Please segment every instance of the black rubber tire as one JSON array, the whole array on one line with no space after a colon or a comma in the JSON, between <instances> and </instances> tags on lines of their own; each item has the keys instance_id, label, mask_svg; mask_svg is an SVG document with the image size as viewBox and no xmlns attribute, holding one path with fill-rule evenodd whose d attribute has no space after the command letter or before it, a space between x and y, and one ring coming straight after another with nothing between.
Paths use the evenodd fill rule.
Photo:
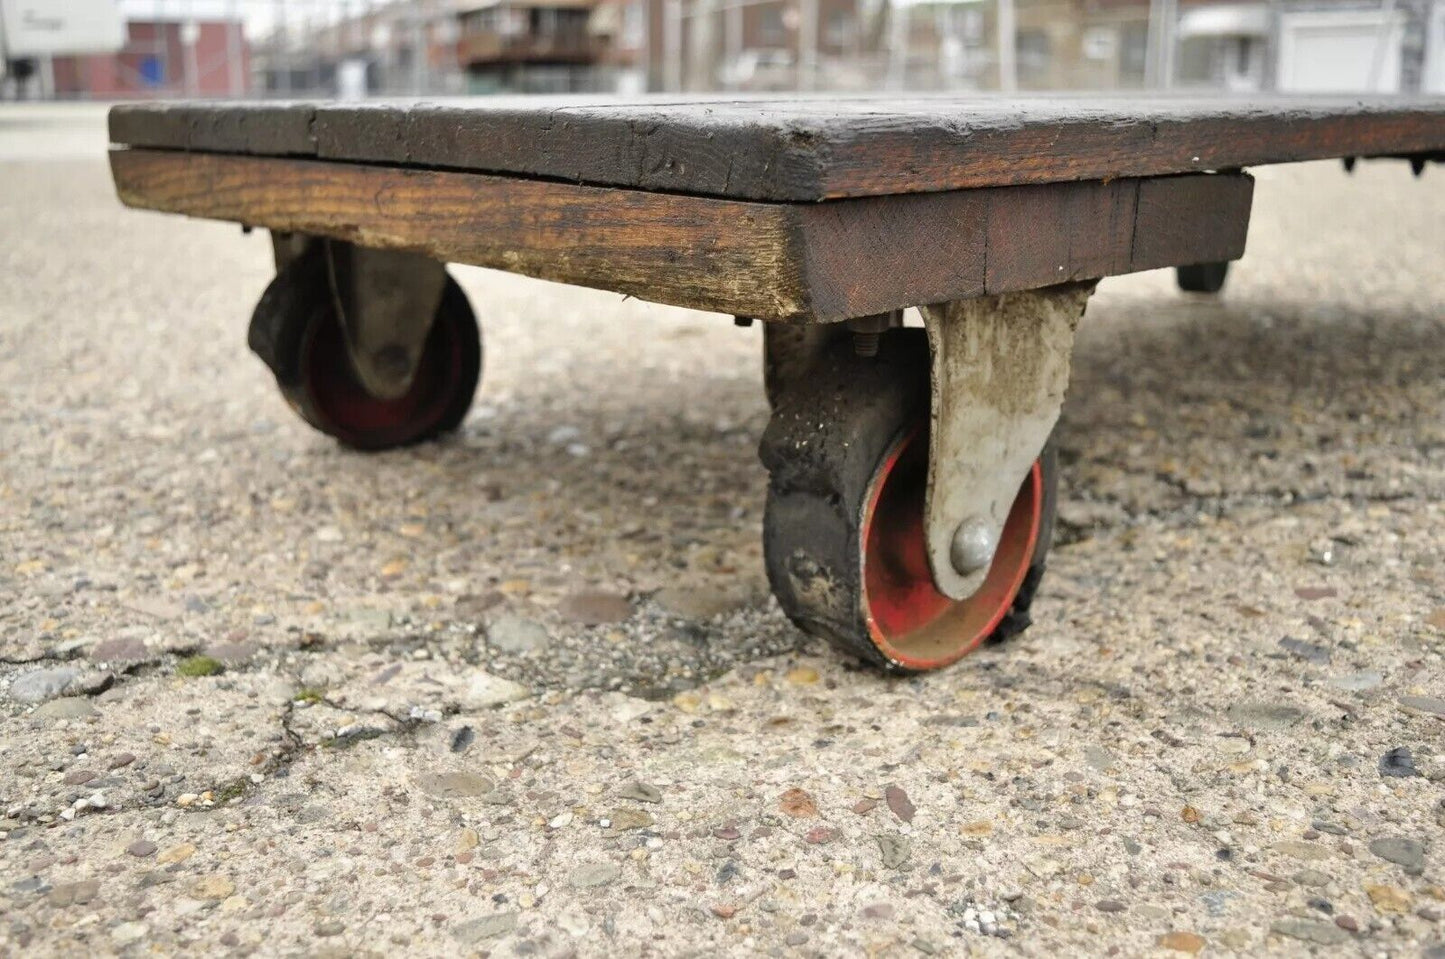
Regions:
<instances>
[{"instance_id":1,"label":"black rubber tire","mask_svg":"<svg viewBox=\"0 0 1445 959\"><path fill-rule=\"evenodd\" d=\"M780 395L760 445L760 456L770 475L764 522L764 553L769 582L783 610L798 627L877 667L894 672L921 672L890 657L871 639L864 603L862 539L866 496L888 453L904 438L928 423L929 350L923 330L896 329L884 334L877 358L858 358L846 336L827 349L805 377ZM1031 625L1029 611L1042 580L1053 529L1057 481L1057 456L1052 439L1040 457L1043 486L1040 526L1030 565L1009 609L985 641L994 642L1019 633Z\"/></svg>"},{"instance_id":2,"label":"black rubber tire","mask_svg":"<svg viewBox=\"0 0 1445 959\"><path fill-rule=\"evenodd\" d=\"M284 398L309 425L354 449L376 451L424 442L454 430L462 423L477 390L482 368L482 346L479 326L464 292L448 275L411 392L399 401L393 422L351 423L334 402L338 389L365 401L363 389L346 356L327 271L324 250L318 245L283 268L268 286L257 305L248 330L248 345L272 371ZM381 400L368 403L373 413L387 407ZM416 403L417 391L432 391L424 403ZM316 370L325 368L327 377L317 377Z\"/></svg>"},{"instance_id":3,"label":"black rubber tire","mask_svg":"<svg viewBox=\"0 0 1445 959\"><path fill-rule=\"evenodd\" d=\"M1206 294L1217 294L1222 290L1225 284L1230 265L1228 261L1222 261L1176 267L1176 280L1180 289L1186 292Z\"/></svg>"}]
</instances>

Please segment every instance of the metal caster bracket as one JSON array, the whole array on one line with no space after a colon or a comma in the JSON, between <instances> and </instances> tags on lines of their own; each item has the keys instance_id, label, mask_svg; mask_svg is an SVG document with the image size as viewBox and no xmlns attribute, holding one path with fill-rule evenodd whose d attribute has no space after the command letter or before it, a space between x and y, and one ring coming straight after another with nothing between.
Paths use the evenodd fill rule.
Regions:
<instances>
[{"instance_id":1,"label":"metal caster bracket","mask_svg":"<svg viewBox=\"0 0 1445 959\"><path fill-rule=\"evenodd\" d=\"M1069 379L1074 334L1095 282L1065 284L1032 291L952 301L921 308L931 349L931 430L924 524L928 559L935 586L946 596L960 601L974 594L983 583L1008 514L1023 481L1044 447L1058 418Z\"/></svg>"},{"instance_id":2,"label":"metal caster bracket","mask_svg":"<svg viewBox=\"0 0 1445 959\"><path fill-rule=\"evenodd\" d=\"M328 278L346 340L349 359L362 385L375 398L387 400L404 396L411 386L446 282L445 264L426 255L403 250L366 248L342 241L273 232L273 242L278 270L319 242L326 252Z\"/></svg>"}]
</instances>

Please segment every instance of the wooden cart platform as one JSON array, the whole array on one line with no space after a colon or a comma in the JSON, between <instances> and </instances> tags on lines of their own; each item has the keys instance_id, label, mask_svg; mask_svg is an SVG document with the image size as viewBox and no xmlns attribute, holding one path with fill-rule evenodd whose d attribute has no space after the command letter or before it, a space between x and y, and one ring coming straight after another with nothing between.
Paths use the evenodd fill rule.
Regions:
<instances>
[{"instance_id":1,"label":"wooden cart platform","mask_svg":"<svg viewBox=\"0 0 1445 959\"><path fill-rule=\"evenodd\" d=\"M378 449L429 439L459 426L477 385L482 354L478 324L446 261L494 267L768 323L763 337L767 393L774 412L759 449L770 478L763 544L769 579L782 608L798 625L888 669L923 670L946 666L984 641L1024 629L1048 551L1058 475L1051 435L1066 390L1074 331L1098 278L1174 266L1184 290L1216 293L1245 246L1253 187L1247 166L1326 158L1401 157L1417 169L1445 157L1445 99L917 98L595 101L497 99L423 104L195 104L122 106L111 111L112 171L126 204L271 229L278 272L253 314L248 340L297 412L313 426L355 448ZM925 330L902 328L906 307L920 307Z\"/></svg>"},{"instance_id":2,"label":"wooden cart platform","mask_svg":"<svg viewBox=\"0 0 1445 959\"><path fill-rule=\"evenodd\" d=\"M559 101L502 99L432 104L169 104L118 106L111 112L112 165L121 198L130 205L425 252L439 259L496 267L668 303L761 318L839 320L913 305L1187 263L1231 260L1242 252L1250 198L1247 178L1206 175L1261 164L1344 156L1430 156L1445 151L1445 100L923 99L684 101L566 105Z\"/></svg>"}]
</instances>

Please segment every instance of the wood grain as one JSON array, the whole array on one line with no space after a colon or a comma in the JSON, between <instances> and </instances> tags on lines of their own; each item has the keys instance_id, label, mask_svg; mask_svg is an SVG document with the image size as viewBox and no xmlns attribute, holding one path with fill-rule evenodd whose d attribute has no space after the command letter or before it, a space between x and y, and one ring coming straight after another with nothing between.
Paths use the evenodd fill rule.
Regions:
<instances>
[{"instance_id":1,"label":"wood grain","mask_svg":"<svg viewBox=\"0 0 1445 959\"><path fill-rule=\"evenodd\" d=\"M1238 221L1241 209L1248 212L1252 196L1252 184L1235 178L1193 178L1170 180L1139 180L1136 205L1134 239L1131 252L1131 270L1138 271L1173 266L1222 262L1238 258L1243 252L1243 236L1234 237L1229 226ZM1180 261L1181 251L1188 249L1190 262Z\"/></svg>"},{"instance_id":2,"label":"wood grain","mask_svg":"<svg viewBox=\"0 0 1445 959\"><path fill-rule=\"evenodd\" d=\"M988 228L986 283L989 293L1036 287L1041 278L1029 273L1039 261L1055 265L1056 283L1130 272L1131 266L1133 231L1139 180L1082 183L1061 195L1055 186L1024 186L1005 194L1005 202L991 207Z\"/></svg>"},{"instance_id":3,"label":"wood grain","mask_svg":"<svg viewBox=\"0 0 1445 959\"><path fill-rule=\"evenodd\" d=\"M1169 175L1329 157L1432 153L1445 155L1445 98L1228 98L1091 96L1036 98L973 97L722 99L491 98L423 103L200 103L119 105L109 115L112 142L138 147L292 156L506 174L729 198L789 202L1012 185Z\"/></svg>"},{"instance_id":4,"label":"wood grain","mask_svg":"<svg viewBox=\"0 0 1445 959\"><path fill-rule=\"evenodd\" d=\"M415 250L445 261L471 263L579 285L598 286L656 301L691 306L713 304L749 316L791 316L804 312L788 207L566 185L478 175L308 161L135 150L112 151L112 170L120 197L126 205L347 240L361 245Z\"/></svg>"},{"instance_id":5,"label":"wood grain","mask_svg":"<svg viewBox=\"0 0 1445 959\"><path fill-rule=\"evenodd\" d=\"M415 250L445 261L462 262L624 293L654 301L770 320L834 321L911 306L1178 264L1237 258L1243 251L1253 181L1243 174L1201 175L970 190L798 204L759 203L452 172L280 158L122 149L111 151L112 172L122 201L131 206L343 239L363 245Z\"/></svg>"}]
</instances>

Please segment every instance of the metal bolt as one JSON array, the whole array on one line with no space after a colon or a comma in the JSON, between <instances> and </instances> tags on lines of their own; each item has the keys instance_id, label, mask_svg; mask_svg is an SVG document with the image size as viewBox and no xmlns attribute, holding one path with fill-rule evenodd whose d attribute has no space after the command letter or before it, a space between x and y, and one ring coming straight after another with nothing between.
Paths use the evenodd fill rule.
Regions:
<instances>
[{"instance_id":1,"label":"metal bolt","mask_svg":"<svg viewBox=\"0 0 1445 959\"><path fill-rule=\"evenodd\" d=\"M852 337L853 346L856 357L871 358L878 355L881 335L876 332L853 332Z\"/></svg>"},{"instance_id":2,"label":"metal bolt","mask_svg":"<svg viewBox=\"0 0 1445 959\"><path fill-rule=\"evenodd\" d=\"M411 370L411 360L407 348L398 344L388 344L374 351L372 355L372 363L376 372L387 379L396 380L404 380Z\"/></svg>"},{"instance_id":3,"label":"metal bolt","mask_svg":"<svg viewBox=\"0 0 1445 959\"><path fill-rule=\"evenodd\" d=\"M991 562L997 547L996 532L991 524L978 517L965 519L956 529L950 542L950 562L959 574L967 576L987 567Z\"/></svg>"},{"instance_id":4,"label":"metal bolt","mask_svg":"<svg viewBox=\"0 0 1445 959\"><path fill-rule=\"evenodd\" d=\"M878 355L881 335L895 325L902 325L898 321L900 313L885 313L854 318L847 321L847 328L851 333L855 355L865 358L871 358Z\"/></svg>"}]
</instances>

